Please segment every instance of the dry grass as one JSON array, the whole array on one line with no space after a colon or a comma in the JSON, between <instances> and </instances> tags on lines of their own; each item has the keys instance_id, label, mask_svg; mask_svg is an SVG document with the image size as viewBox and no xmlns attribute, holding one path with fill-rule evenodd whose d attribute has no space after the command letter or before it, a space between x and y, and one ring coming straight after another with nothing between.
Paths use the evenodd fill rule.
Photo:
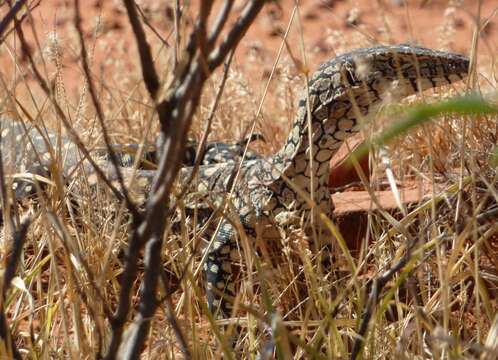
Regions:
<instances>
[{"instance_id":1,"label":"dry grass","mask_svg":"<svg viewBox=\"0 0 498 360\"><path fill-rule=\"evenodd\" d=\"M368 213L368 230L361 249L353 252L354 271L347 255L334 243L331 254L314 251L313 243L299 231L283 232L280 243L240 243L244 251L240 262L238 303L253 310L239 320L244 330L236 341L242 352L249 355L277 340L280 358L348 358L367 299L371 280L391 267L401 256L409 237L418 242L409 265L388 284L373 315L364 353L364 358L470 358L493 359L498 349L498 235L495 217L480 219L498 200L496 168L489 166L489 156L497 141L498 130L496 118L481 116L446 116L420 128L384 147L382 155L372 152L373 189L385 182L385 167L379 165L387 158L398 182L408 179L432 184L435 190L427 204L414 205L408 210L415 216L397 210L393 215L404 228L404 235L393 228L393 220L378 212ZM41 205L25 204L24 208L33 218L18 273L6 300L5 307L16 343L26 358L91 358L109 342L109 324L105 313L114 309L118 298L124 249L127 243L127 218L106 189L93 190L87 186L83 173L69 189L55 188L48 192ZM154 319L144 358L181 358L180 346L168 314L172 311L188 344L192 359L220 358L215 331L221 329L207 320L201 275L195 276L203 240L192 235L192 224L184 220L180 234L166 234L163 252L165 272L179 288L169 301L165 299ZM270 84L262 110L258 115L261 88L234 64L212 127L211 139L241 139L257 119L256 131L268 138L267 144L258 144L257 151L267 154L278 149L285 139L303 82L288 54L284 53ZM153 141L154 114L138 72L123 72L124 76L104 78L100 85L101 102L113 140L118 143ZM61 63L68 48L77 48L77 42L62 47L51 37L51 52L36 48L39 64L47 62L47 78L54 79L55 96L90 147L101 142L95 116L84 91L77 102L65 94ZM48 128L57 129L50 103L27 77L17 77L26 90L20 95L10 93L12 78L2 71L2 114L27 119L20 111L20 103L37 123L44 119ZM200 138L221 77L215 73L206 90L192 130L192 136ZM465 92L464 85L423 95L426 102ZM482 93L496 92L496 80L484 81L480 77L472 89L483 83ZM364 134L369 136L392 118L383 114ZM258 74L259 60L249 58L243 69ZM77 215L67 204L71 193L81 204ZM27 64L14 57L12 61L21 73L27 72ZM156 38L153 47L171 60L171 49L161 49ZM105 47L105 39L91 39L88 46ZM478 64L478 73L493 73L488 66ZM159 60L159 65L166 74L171 64ZM2 258L6 257L7 241L3 237ZM116 69L127 68L116 57ZM313 51L308 51L308 62L314 64ZM38 34L45 44L45 34Z\"/></svg>"}]
</instances>

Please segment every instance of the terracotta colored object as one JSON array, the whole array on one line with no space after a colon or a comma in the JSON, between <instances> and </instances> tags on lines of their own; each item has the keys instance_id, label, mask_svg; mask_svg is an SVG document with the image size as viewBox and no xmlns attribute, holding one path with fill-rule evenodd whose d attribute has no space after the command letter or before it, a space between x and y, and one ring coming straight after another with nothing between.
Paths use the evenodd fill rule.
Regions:
<instances>
[{"instance_id":1,"label":"terracotta colored object","mask_svg":"<svg viewBox=\"0 0 498 360\"><path fill-rule=\"evenodd\" d=\"M367 231L367 219L369 212L375 212L378 208L367 191L348 191L344 192L339 192L332 195L335 206L335 220L338 225L342 235L351 250L357 250L359 249ZM400 189L402 204L406 207L411 204L415 204L423 200L430 191L429 189L424 189L415 185L408 188ZM397 205L393 193L389 190L375 192L375 195L381 208L391 213L397 211Z\"/></svg>"},{"instance_id":2,"label":"terracotta colored object","mask_svg":"<svg viewBox=\"0 0 498 360\"><path fill-rule=\"evenodd\" d=\"M364 142L363 137L359 134L347 140L332 159L330 164L331 168L329 180L329 186L333 189L343 188L348 185L355 183L361 184L361 180L355 168L351 159L351 152ZM370 174L368 152L361 158L357 160L368 181Z\"/></svg>"}]
</instances>

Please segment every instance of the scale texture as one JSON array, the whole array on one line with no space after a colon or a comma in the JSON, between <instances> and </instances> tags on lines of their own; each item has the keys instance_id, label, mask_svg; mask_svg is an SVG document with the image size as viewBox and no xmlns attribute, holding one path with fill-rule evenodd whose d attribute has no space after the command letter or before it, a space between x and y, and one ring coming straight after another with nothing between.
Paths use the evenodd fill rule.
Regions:
<instances>
[{"instance_id":1,"label":"scale texture","mask_svg":"<svg viewBox=\"0 0 498 360\"><path fill-rule=\"evenodd\" d=\"M231 254L236 252L239 233L235 227L242 229L250 237L261 236L265 238L275 237L275 228L297 224L316 224L315 208L330 217L333 211L328 185L330 160L344 140L359 130L363 119L376 113L379 106L424 90L450 84L462 80L467 76L469 61L465 56L406 45L395 45L356 50L333 59L321 65L311 78L302 98L288 138L280 151L268 158L261 158L254 153L240 162L240 157L248 140L237 143L213 143L208 146L197 175L192 183L184 201L188 210L207 209L208 214L221 207L229 209L219 218L219 231L212 233L213 239L208 247L204 267L207 283L206 291L210 310L219 317L231 316L232 302L235 292ZM2 144L4 161L19 169L47 176L57 138L52 133L41 136L39 131L22 129L17 125L6 125L2 122ZM64 175L68 176L73 168L82 163L76 145L64 139L62 146L64 153ZM136 175L144 181L137 181L146 195L154 174L153 170L139 169ZM22 197L34 190L30 182L14 182L16 196ZM124 171L134 160L117 147ZM194 168L186 166L179 173L179 187L189 176ZM194 164L190 155L183 160L186 165ZM158 155L153 148L148 159L155 159ZM92 171L87 163L84 170Z\"/></svg>"},{"instance_id":2,"label":"scale texture","mask_svg":"<svg viewBox=\"0 0 498 360\"><path fill-rule=\"evenodd\" d=\"M233 163L200 167L198 179L191 191L192 200L186 202L197 208L203 203L221 207L230 192L231 209L221 221L220 227L209 249L204 267L207 281L207 296L210 309L220 317L230 316L233 306L222 293L233 299L235 293L231 254L236 253L238 233L234 224L239 221L247 235L251 237L258 235L268 239L275 236L274 228L297 223L311 224L312 216L312 204L316 205L322 213L331 216L333 211L328 184L330 160L345 139L359 131L361 122L366 117L374 114L380 105L428 89L450 84L462 80L467 76L469 59L461 55L405 45L398 45L355 50L322 64L309 81L307 95L305 91L299 103L298 111L288 138L281 150L269 158L243 161L237 183L233 184L240 165ZM185 167L180 173L179 179L185 179L191 170Z\"/></svg>"}]
</instances>

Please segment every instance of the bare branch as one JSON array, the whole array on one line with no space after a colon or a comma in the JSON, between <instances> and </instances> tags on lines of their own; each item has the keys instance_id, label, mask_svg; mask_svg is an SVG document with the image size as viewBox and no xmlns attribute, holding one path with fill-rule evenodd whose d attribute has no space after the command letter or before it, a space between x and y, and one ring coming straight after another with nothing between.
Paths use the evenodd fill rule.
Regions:
<instances>
[{"instance_id":1,"label":"bare branch","mask_svg":"<svg viewBox=\"0 0 498 360\"><path fill-rule=\"evenodd\" d=\"M16 17L17 13L19 12L26 2L26 0L18 0L10 9L8 12L0 22L0 37L1 37L7 28L12 22Z\"/></svg>"},{"instance_id":2,"label":"bare branch","mask_svg":"<svg viewBox=\"0 0 498 360\"><path fill-rule=\"evenodd\" d=\"M3 275L2 288L0 294L0 338L6 348L7 354L11 355L16 359L22 359L13 339L8 325L4 307L6 296L11 283L15 275L21 255L28 229L31 222L29 217L24 218L19 226L15 225L10 209L10 206L5 179L2 151L0 146L0 190L3 213L4 227L6 226L13 230L12 245L6 259L5 270Z\"/></svg>"},{"instance_id":3,"label":"bare branch","mask_svg":"<svg viewBox=\"0 0 498 360\"><path fill-rule=\"evenodd\" d=\"M109 188L117 199L121 201L125 200L123 195L109 180L104 171L93 159L77 133L71 125L60 106L54 98L50 89L47 83L39 71L33 58L27 42L24 36L24 33L20 24L16 19L14 19L16 32L20 41L22 50L27 56L31 69L38 84L45 93L52 103L60 120L61 120L71 139L78 147L84 157L88 160L95 172L99 177Z\"/></svg>"},{"instance_id":4,"label":"bare branch","mask_svg":"<svg viewBox=\"0 0 498 360\"><path fill-rule=\"evenodd\" d=\"M146 263L144 284L141 298L150 300L143 303L148 308L139 308L144 312L153 314L158 302L155 298L157 283L157 277L156 270L161 267L160 258L153 260L152 255L160 253L162 245L158 249L159 241L149 239L146 246L145 257L145 265ZM197 150L196 160L193 171L186 182L186 184L190 183L195 175L195 173L199 167L202 156L199 156L202 152L209 133L209 128L222 95L227 78L228 72L234 54L233 50L226 62L222 80L213 105L208 118L205 132ZM129 347L119 350L123 354L130 354L130 358L134 358L139 355L141 348L137 348L138 341L128 341ZM170 309L168 311L169 315L168 317L175 330L175 332L181 340L181 333ZM188 357L188 349L184 340L181 341L184 354ZM188 189L189 185L185 185L179 196L181 198ZM135 321L141 324L145 320L139 317ZM163 218L168 218L171 214L168 210ZM171 293L169 292L166 300L170 305L170 297ZM154 292L145 293L145 290L154 288ZM154 263L148 267L149 262ZM155 244L149 248L149 244ZM183 273L185 273L186 268Z\"/></svg>"},{"instance_id":5,"label":"bare branch","mask_svg":"<svg viewBox=\"0 0 498 360\"><path fill-rule=\"evenodd\" d=\"M177 78L179 82L183 82L188 75L195 57L196 52L199 48L203 59L205 59L207 54L211 49L206 49L206 26L209 15L212 8L212 0L210 0L205 3L201 3L200 15L195 24L193 30L190 34L184 54L184 58L181 59L183 63L180 68L181 72ZM205 63L206 69L206 73L210 73Z\"/></svg>"},{"instance_id":6,"label":"bare branch","mask_svg":"<svg viewBox=\"0 0 498 360\"><path fill-rule=\"evenodd\" d=\"M168 98L160 102L156 107L161 125L161 130L164 140L159 166L152 185L143 220L133 231L131 235L121 285L120 301L113 323L113 332L107 358L111 359L117 356L117 351L126 358L136 358L142 349L150 326L150 321L158 305L156 294L159 273L157 269L161 266L162 237L168 220L169 204L169 195L180 166L179 160L184 151L186 135L199 102L203 86L212 71L222 63L230 51L234 50L252 22L263 6L265 1L251 1L218 49L209 52L207 72L202 60L206 66L206 59L201 56L194 56L199 47L199 39L206 39L206 35L199 32L210 11L210 1L201 11L203 20L199 18L190 36L187 48L187 59L182 72L178 75ZM123 328L129 314L132 282L136 278L138 255L145 246L145 271L139 305L139 311L128 330L126 342L122 344Z\"/></svg>"},{"instance_id":7,"label":"bare branch","mask_svg":"<svg viewBox=\"0 0 498 360\"><path fill-rule=\"evenodd\" d=\"M195 31L195 34L198 38L198 46L202 58L205 59L208 52L212 49L208 48L207 39L207 22L212 9L213 4L213 0L204 0L206 1L201 1L200 6L200 11L199 20L197 26L197 31Z\"/></svg>"},{"instance_id":8,"label":"bare branch","mask_svg":"<svg viewBox=\"0 0 498 360\"><path fill-rule=\"evenodd\" d=\"M206 121L206 125L201 139L196 150L195 161L193 166L193 170L190 174L188 179L183 183L185 184L179 194L177 198L183 198L196 174L197 174L200 164L204 156L205 146L211 129L211 125L222 95L228 77L228 73L234 54L233 50L229 55L228 59L225 63L224 69L223 76L212 107Z\"/></svg>"},{"instance_id":9,"label":"bare branch","mask_svg":"<svg viewBox=\"0 0 498 360\"><path fill-rule=\"evenodd\" d=\"M158 305L158 301L156 297L157 286L158 282L161 264L162 234L155 233L148 239L145 247L144 264L145 266L143 283L140 295L139 310L129 330L129 335L127 340L119 350L119 358L124 359L138 359L142 350L149 328L150 321Z\"/></svg>"},{"instance_id":10,"label":"bare branch","mask_svg":"<svg viewBox=\"0 0 498 360\"><path fill-rule=\"evenodd\" d=\"M211 71L222 63L230 50L236 47L248 29L250 24L252 23L264 4L265 1L261 0L253 0L247 4L242 13L226 37L217 49L214 50L210 55L208 61L209 67Z\"/></svg>"},{"instance_id":11,"label":"bare branch","mask_svg":"<svg viewBox=\"0 0 498 360\"><path fill-rule=\"evenodd\" d=\"M211 49L214 46L228 18L230 12L235 1L229 0L225 0L223 7L214 23L213 28L208 38L208 45Z\"/></svg>"},{"instance_id":12,"label":"bare branch","mask_svg":"<svg viewBox=\"0 0 498 360\"><path fill-rule=\"evenodd\" d=\"M40 4L41 0L39 0L35 3L30 4L29 10L24 13L18 20L19 23L21 23L28 17L30 12L37 8ZM8 30L9 31L4 32L3 36L0 36L0 43L1 45L10 34L11 33L15 31L15 27L12 28Z\"/></svg>"},{"instance_id":13,"label":"bare branch","mask_svg":"<svg viewBox=\"0 0 498 360\"><path fill-rule=\"evenodd\" d=\"M375 308L379 301L381 292L388 282L407 265L412 256L412 252L415 242L410 245L406 252L400 260L388 270L373 281L369 296L356 337L353 346L350 359L354 360L358 359L361 354L369 324Z\"/></svg>"},{"instance_id":14,"label":"bare branch","mask_svg":"<svg viewBox=\"0 0 498 360\"><path fill-rule=\"evenodd\" d=\"M191 357L190 352L188 348L188 344L183 334L175 314L174 308L170 298L166 299L167 315L167 319L171 325L178 341L179 341L180 347L185 359L190 359Z\"/></svg>"},{"instance_id":15,"label":"bare branch","mask_svg":"<svg viewBox=\"0 0 498 360\"><path fill-rule=\"evenodd\" d=\"M175 70L176 70L178 63L180 45L181 41L180 28L180 24L182 16L182 10L180 4L180 0L175 0L174 3L174 26L175 38L174 59L174 66Z\"/></svg>"},{"instance_id":16,"label":"bare branch","mask_svg":"<svg viewBox=\"0 0 498 360\"><path fill-rule=\"evenodd\" d=\"M167 34L166 38L161 35L153 26L149 21L145 15L143 11L138 4L135 4L136 8L140 15L140 17L149 30L153 32L156 37L157 37L166 48L170 48L171 46L168 42L168 40L172 34L173 34L174 30L172 30Z\"/></svg>"},{"instance_id":17,"label":"bare branch","mask_svg":"<svg viewBox=\"0 0 498 360\"><path fill-rule=\"evenodd\" d=\"M16 359L22 359L13 339L7 320L4 308L5 299L12 280L14 278L19 261L21 257L22 251L29 226L31 222L27 216L22 222L18 228L15 228L12 240L12 246L6 260L5 272L4 272L1 297L0 302L0 338L5 346L7 347L6 352L11 355Z\"/></svg>"},{"instance_id":18,"label":"bare branch","mask_svg":"<svg viewBox=\"0 0 498 360\"><path fill-rule=\"evenodd\" d=\"M123 0L124 3L127 10L128 16L136 41L141 62L142 75L147 89L152 99L156 99L159 88L159 78L155 70L154 63L149 43L147 41L144 30L140 21L138 12L134 0Z\"/></svg>"},{"instance_id":19,"label":"bare branch","mask_svg":"<svg viewBox=\"0 0 498 360\"><path fill-rule=\"evenodd\" d=\"M11 282L14 277L21 255L28 228L31 223L30 217L25 217L22 221L19 227L15 229L13 237L12 246L10 253L7 259L4 275L3 284L2 295L4 298Z\"/></svg>"},{"instance_id":20,"label":"bare branch","mask_svg":"<svg viewBox=\"0 0 498 360\"><path fill-rule=\"evenodd\" d=\"M93 83L88 62L88 57L81 24L80 5L78 0L74 0L75 8L74 22L79 38L81 50L81 55L83 68L89 91L94 106L96 111L104 139L105 145L118 180L120 185L123 196L128 209L133 216L138 216L138 211L136 206L133 202L130 197L123 178L122 172L120 171L119 162L115 152L110 145L111 141L104 120L104 114Z\"/></svg>"}]
</instances>

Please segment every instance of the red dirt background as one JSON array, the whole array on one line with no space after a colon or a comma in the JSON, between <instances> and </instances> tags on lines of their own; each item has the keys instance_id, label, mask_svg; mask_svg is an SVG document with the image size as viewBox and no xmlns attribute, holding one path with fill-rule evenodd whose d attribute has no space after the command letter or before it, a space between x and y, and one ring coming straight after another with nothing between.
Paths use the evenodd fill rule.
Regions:
<instances>
[{"instance_id":1,"label":"red dirt background","mask_svg":"<svg viewBox=\"0 0 498 360\"><path fill-rule=\"evenodd\" d=\"M433 48L449 50L469 54L478 13L478 0L451 1L447 0L300 0L287 41L295 57L302 60L301 44L306 48L308 67L312 70L321 62L356 47L392 43L411 43ZM96 33L96 40L92 55L93 66L103 78L111 80L124 74L121 70L126 69L139 76L140 72L135 46L122 2L118 0L89 0L80 2L87 40L92 44ZM268 76L294 9L294 0L281 0L268 3L239 45L235 64L243 71L250 72L247 77L257 84ZM75 46L75 32L73 22L73 0L45 0L30 13L42 52L49 52L56 39L62 53L63 79L69 96L77 95L81 85L81 71L79 63L79 50ZM479 63L487 63L498 51L498 3L494 0L482 0L480 10ZM170 46L173 41L173 1L142 0L137 1L146 17ZM8 50L3 47L0 53L2 75L11 75L13 58L17 56L23 64L23 57L13 36L9 35L6 42ZM184 17L191 23L197 9L196 1L192 1L190 7L184 9ZM31 24L26 20L23 25L34 50L38 47L32 37ZM265 64L262 68L254 69L248 56L256 56ZM244 1L235 0L232 19L242 10ZM7 9L5 3L0 9L0 14L4 14ZM154 40L154 36L148 31L148 38Z\"/></svg>"}]
</instances>

